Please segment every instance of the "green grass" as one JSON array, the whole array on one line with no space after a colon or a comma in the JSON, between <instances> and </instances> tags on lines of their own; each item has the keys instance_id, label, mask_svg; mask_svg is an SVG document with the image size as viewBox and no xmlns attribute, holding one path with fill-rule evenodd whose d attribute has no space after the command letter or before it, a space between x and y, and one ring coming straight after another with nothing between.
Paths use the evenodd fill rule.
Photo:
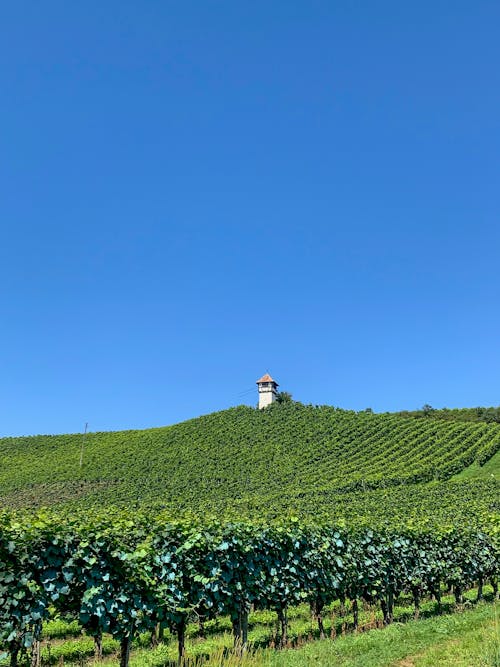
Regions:
<instances>
[{"instance_id":1,"label":"green grass","mask_svg":"<svg viewBox=\"0 0 500 667\"><path fill-rule=\"evenodd\" d=\"M318 637L317 627L311 620L308 605L302 605L289 610L291 645L301 647L279 652L266 648L274 641L276 629L276 614L270 611L258 611L251 614L249 639L251 644L251 655L240 667L248 667L264 665L277 666L311 664L381 665L392 664L389 660L402 659L410 655L421 660L421 654L431 656L443 650L448 642L455 642L458 634L463 639L460 649L465 654L480 650L478 644L489 643L488 653L493 654L495 646L491 639L492 629L497 632L491 586L485 586L485 595L489 603L475 603L476 590L468 591L464 607L456 607L453 596L443 596L443 616L438 616L436 603L432 601L423 602L419 622L413 622L414 611L409 598L401 597L395 608L395 623L392 627L371 631L383 627L382 613L377 608L367 605L360 610L359 632L352 634L353 619L348 606L345 613L341 613L339 602L335 602L324 614L325 629L328 637L335 636L335 641L315 641ZM206 623L204 638L197 624L190 624L187 633L187 667L204 664L208 667L219 665L234 665L230 619L225 617ZM45 665L56 664L62 660L68 663L92 662L93 642L91 638L81 635L70 638L75 624L57 620L45 625L42 657ZM176 640L166 631L165 642L154 649L149 648L149 635L143 635L135 641L131 659L131 667L162 667L176 663ZM118 643L108 636L104 636L103 647L105 656L104 667L114 667L117 663ZM200 663L202 657L210 661Z\"/></svg>"},{"instance_id":2,"label":"green grass","mask_svg":"<svg viewBox=\"0 0 500 667\"><path fill-rule=\"evenodd\" d=\"M305 667L309 665L319 667L330 667L337 665L345 667L497 667L500 663L500 641L498 621L499 605L482 604L474 610L443 617L411 622L407 624L395 624L382 630L373 630L363 634L356 634L340 638L334 642L328 641L315 642L298 650L289 650L280 654L264 653L241 663L241 667Z\"/></svg>"},{"instance_id":3,"label":"green grass","mask_svg":"<svg viewBox=\"0 0 500 667\"><path fill-rule=\"evenodd\" d=\"M458 480L471 479L491 479L500 480L500 450L481 466L475 462L455 476L454 479Z\"/></svg>"},{"instance_id":4,"label":"green grass","mask_svg":"<svg viewBox=\"0 0 500 667\"><path fill-rule=\"evenodd\" d=\"M186 667L305 667L309 666L324 667L492 667L500 667L500 602L467 605L452 614L393 623L390 627L340 634L334 639L311 641L312 635L303 617L303 611L298 610L293 625L302 632L294 636L299 647L279 651L263 648L252 649L242 660L233 654L231 637L228 633L215 635L205 640L190 640ZM174 646L165 643L155 649L137 648L132 652L130 667L172 667L176 664ZM65 661L79 661L91 655L91 646L80 639L71 651L53 651L53 664L63 655ZM117 655L110 655L104 659L103 667L113 667L118 664ZM374 624L373 614L365 614L364 623L368 628ZM263 634L264 624L253 629L253 639ZM408 620L399 607L399 620ZM91 659L88 664L97 667Z\"/></svg>"}]
</instances>

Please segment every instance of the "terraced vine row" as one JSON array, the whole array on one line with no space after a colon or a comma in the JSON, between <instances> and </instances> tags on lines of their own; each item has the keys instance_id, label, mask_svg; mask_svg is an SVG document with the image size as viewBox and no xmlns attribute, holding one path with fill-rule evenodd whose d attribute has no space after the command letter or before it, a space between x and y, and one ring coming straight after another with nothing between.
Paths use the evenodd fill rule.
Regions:
<instances>
[{"instance_id":1,"label":"terraced vine row","mask_svg":"<svg viewBox=\"0 0 500 667\"><path fill-rule=\"evenodd\" d=\"M362 491L447 479L477 460L481 465L500 449L500 424L405 418L396 415L347 412L329 407L316 407L291 404L278 406L262 411L242 406L165 428L111 433L90 433L85 440L83 466L79 466L82 435L0 438L0 501L5 506L18 508L62 502L75 508L108 505L163 506L175 512L190 510L200 512L213 505L214 495L221 506L279 494L293 497L320 489L335 492Z\"/></svg>"},{"instance_id":2,"label":"terraced vine row","mask_svg":"<svg viewBox=\"0 0 500 667\"><path fill-rule=\"evenodd\" d=\"M98 658L104 633L109 633L120 642L122 667L126 667L133 635L165 625L177 634L180 658L184 653L185 627L192 616L206 620L225 614L231 617L236 647L246 645L249 608L275 610L279 621L281 644L287 644L287 610L298 603L309 602L322 634L322 610L334 600L351 600L356 620L357 600L379 602L386 624L391 622L395 600L402 592L412 595L417 611L423 595L433 595L439 603L442 586L452 587L458 602L465 588L478 584L480 596L483 583L488 579L498 593L500 543L498 518L491 517L484 531L466 531L455 528L430 531L413 527L379 531L305 526L297 522L267 525L181 522L169 523L160 517L143 517L133 522L126 515L114 515L105 517L93 516L84 524L57 517L36 516L30 520L6 515L0 516L0 646L10 654L11 667L16 667L20 653L30 651L32 666L39 666L39 642L43 625L54 612L74 616L86 633L94 638Z\"/></svg>"}]
</instances>

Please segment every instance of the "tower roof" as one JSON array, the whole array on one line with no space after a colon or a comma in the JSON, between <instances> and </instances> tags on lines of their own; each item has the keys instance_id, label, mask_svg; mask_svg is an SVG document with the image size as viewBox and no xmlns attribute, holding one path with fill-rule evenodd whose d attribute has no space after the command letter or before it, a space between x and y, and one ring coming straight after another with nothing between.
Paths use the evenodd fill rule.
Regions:
<instances>
[{"instance_id":1,"label":"tower roof","mask_svg":"<svg viewBox=\"0 0 500 667\"><path fill-rule=\"evenodd\" d=\"M273 380L273 378L268 374L266 374L260 378L256 383L258 384L267 382L271 382L279 386L277 382Z\"/></svg>"}]
</instances>

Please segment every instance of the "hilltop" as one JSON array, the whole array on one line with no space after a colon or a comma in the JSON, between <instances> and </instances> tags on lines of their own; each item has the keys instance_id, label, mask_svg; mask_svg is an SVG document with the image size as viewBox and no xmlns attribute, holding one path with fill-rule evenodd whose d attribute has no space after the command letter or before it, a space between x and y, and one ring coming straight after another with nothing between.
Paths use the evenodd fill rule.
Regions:
<instances>
[{"instance_id":1,"label":"hilltop","mask_svg":"<svg viewBox=\"0 0 500 667\"><path fill-rule=\"evenodd\" d=\"M33 509L42 506L63 506L72 509L113 506L166 509L174 514L189 512L199 514L275 515L286 512L310 516L382 516L398 511L406 514L419 512L429 503L429 513L458 511L459 499L467 498L463 513L470 515L476 506L482 513L495 509L499 489L494 467L486 480L447 481L457 475L466 477L469 469L476 470L472 478L477 478L482 468L500 449L500 425L495 423L434 418L417 418L395 414L357 413L327 406L307 406L292 402L260 411L243 405L167 427L136 431L89 433L84 440L81 434L0 439L0 503L5 507ZM83 445L83 465L79 465Z\"/></svg>"},{"instance_id":2,"label":"hilltop","mask_svg":"<svg viewBox=\"0 0 500 667\"><path fill-rule=\"evenodd\" d=\"M215 644L226 654L231 639L223 629L232 629L234 645L288 646L289 618L298 619L311 637L311 609L321 637L329 618L340 621L329 630L344 633L347 626L360 627L360 612L387 625L401 618L400 603L406 615L412 598L416 617L429 603L442 610L444 589L452 584L456 605L463 604L463 592L478 584L477 598L491 594L485 584L490 578L494 595L498 565L500 424L488 414L448 412L445 417L427 409L421 413L389 414L357 413L326 406L307 406L289 401L260 410L242 406L166 427L147 430L0 439L0 455L1 583L0 643L16 666L21 640L31 653L31 664L40 664L38 649L30 643L31 627L46 632L49 663L55 626L69 641L58 642L59 659L71 661L77 655L120 650L120 665L127 666L131 646L161 645L163 665L174 657L173 633L177 640L178 664L184 663L187 636L190 653L213 658ZM254 627L262 613L268 625L276 612L278 624L264 630ZM167 631L157 636L159 624ZM43 505L48 511L32 513Z\"/></svg>"}]
</instances>

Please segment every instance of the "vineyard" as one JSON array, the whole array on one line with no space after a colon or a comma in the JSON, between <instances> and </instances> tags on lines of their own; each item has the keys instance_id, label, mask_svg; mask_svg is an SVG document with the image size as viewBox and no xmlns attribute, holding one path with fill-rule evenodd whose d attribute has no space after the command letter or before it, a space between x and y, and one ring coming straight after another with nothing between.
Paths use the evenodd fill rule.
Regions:
<instances>
[{"instance_id":1,"label":"vineyard","mask_svg":"<svg viewBox=\"0 0 500 667\"><path fill-rule=\"evenodd\" d=\"M349 412L329 407L315 407L293 404L260 411L243 406L191 420L175 426L139 431L74 435L0 439L0 502L11 509L61 505L74 509L107 505L171 510L176 515L184 512L227 514L234 510L247 516L264 507L271 513L291 510L302 516L312 495L326 498L315 511L321 515L328 511L329 500L348 494L380 490L449 479L472 464L482 465L500 450L500 424L404 418L399 416Z\"/></svg>"},{"instance_id":2,"label":"vineyard","mask_svg":"<svg viewBox=\"0 0 500 667\"><path fill-rule=\"evenodd\" d=\"M58 659L42 652L43 640L59 623L65 633L91 640L97 660L110 650L119 654L122 667L127 666L131 647L175 642L180 660L185 658L189 636L205 637L208 628L230 628L237 653L254 641L251 635L257 618L271 614L276 629L270 642L280 648L289 644L291 620L305 605L314 620L318 638L335 631L335 614L355 629L367 607L386 626L399 616L398 605L412 604L415 617L428 604L439 614L449 593L459 605L468 590L479 600L487 589L497 596L500 547L500 484L496 474L500 448L500 425L490 419L461 420L458 415L434 416L356 413L325 406L316 407L290 403L260 411L242 406L169 427L137 431L0 439L0 652L12 667L30 660L32 667Z\"/></svg>"},{"instance_id":3,"label":"vineyard","mask_svg":"<svg viewBox=\"0 0 500 667\"><path fill-rule=\"evenodd\" d=\"M32 664L39 664L40 639L44 623L55 615L72 615L85 633L94 639L96 657L101 657L103 633L109 633L120 645L120 665L127 666L132 639L140 633L155 633L164 626L176 635L180 661L185 656L185 636L189 619L195 616L201 624L223 615L231 619L236 649L247 646L250 611L255 609L275 611L279 625L278 645L284 647L288 641L288 609L306 601L317 622L320 636L324 636L323 612L333 601L351 602L354 627L358 625L359 601L379 604L385 625L392 623L396 599L405 594L412 597L416 616L425 596L433 596L439 607L443 589L453 589L457 603L462 601L463 591L477 584L479 599L488 580L498 594L499 548L497 520L482 531L441 530L432 532L417 530L380 531L311 527L294 522L284 525L170 523L162 519L133 521L117 515L104 519L94 516L89 525L72 523L59 517L48 519L42 516L23 522L4 516L1 523L0 556L0 640L9 654L11 667L17 666L19 654L32 650Z\"/></svg>"}]
</instances>

